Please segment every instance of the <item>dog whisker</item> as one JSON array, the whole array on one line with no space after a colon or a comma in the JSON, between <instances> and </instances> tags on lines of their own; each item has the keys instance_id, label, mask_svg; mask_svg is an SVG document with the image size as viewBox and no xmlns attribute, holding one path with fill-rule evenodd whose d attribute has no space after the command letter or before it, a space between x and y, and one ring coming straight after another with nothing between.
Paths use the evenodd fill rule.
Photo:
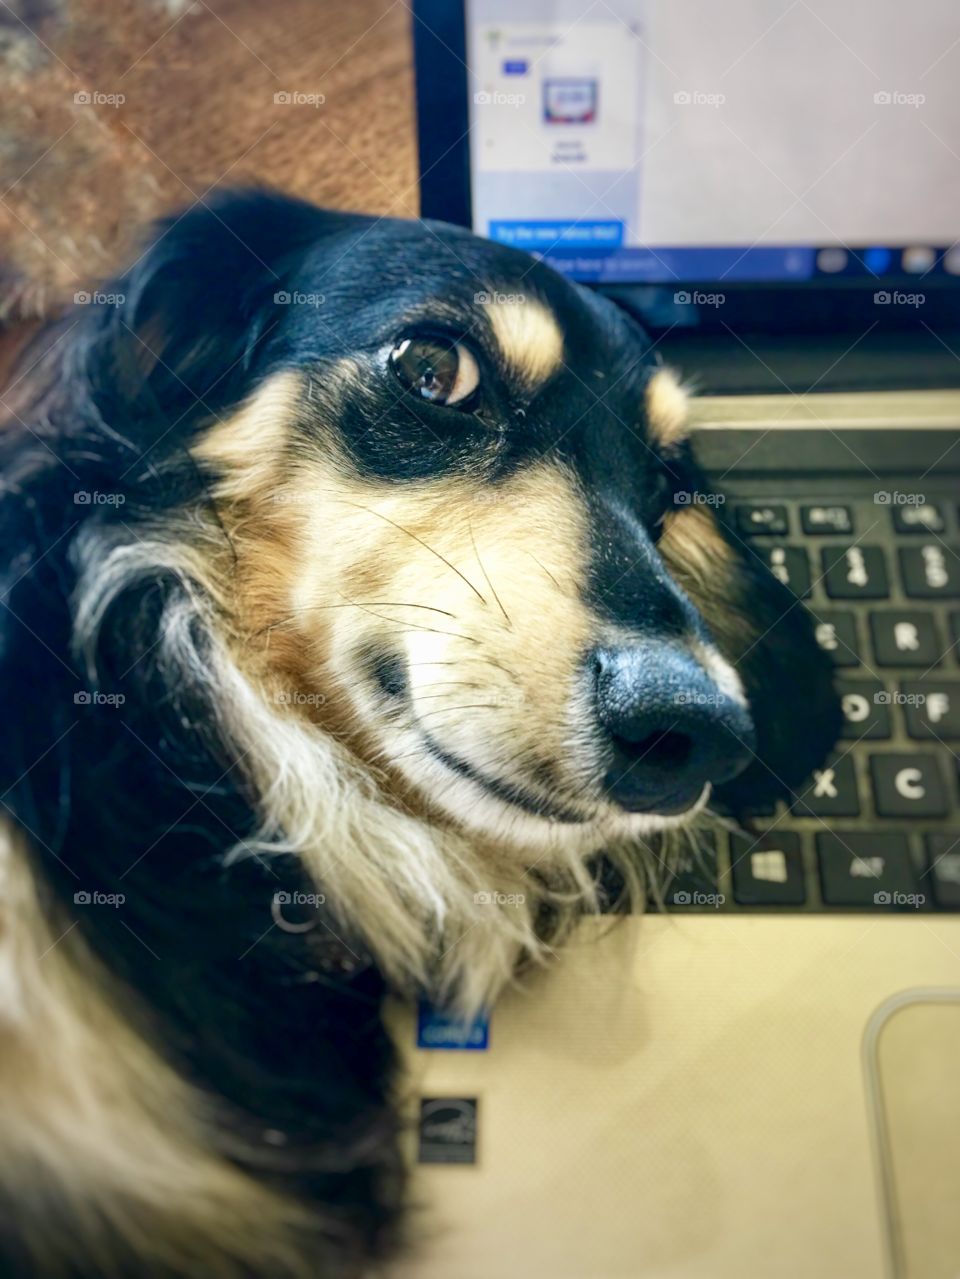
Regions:
<instances>
[{"instance_id":1,"label":"dog whisker","mask_svg":"<svg viewBox=\"0 0 960 1279\"><path fill-rule=\"evenodd\" d=\"M438 708L421 716L417 715L417 720L420 721L430 718L439 714L446 714L473 709L499 709L498 703L476 703L474 704L467 704L450 707Z\"/></svg>"},{"instance_id":2,"label":"dog whisker","mask_svg":"<svg viewBox=\"0 0 960 1279\"><path fill-rule=\"evenodd\" d=\"M512 622L496 590L482 561L472 527L472 525L469 525L471 541L477 561L486 582L498 606L506 621L509 628L512 629Z\"/></svg>"},{"instance_id":3,"label":"dog whisker","mask_svg":"<svg viewBox=\"0 0 960 1279\"><path fill-rule=\"evenodd\" d=\"M468 586L485 606L488 602L485 597L467 577L448 559L416 534L380 512L371 507L340 498L335 500L379 517L387 523L418 543L438 558Z\"/></svg>"},{"instance_id":4,"label":"dog whisker","mask_svg":"<svg viewBox=\"0 0 960 1279\"><path fill-rule=\"evenodd\" d=\"M534 553L528 550L525 553L530 557L554 584L559 590L563 590L556 578L537 557Z\"/></svg>"},{"instance_id":5,"label":"dog whisker","mask_svg":"<svg viewBox=\"0 0 960 1279\"><path fill-rule=\"evenodd\" d=\"M362 609L370 607L386 607L409 608L434 612L455 620L456 615L438 607L406 602L382 601L366 601L360 602L344 600L340 602L306 605L299 608L294 612L254 632L253 636L258 636L268 631L293 624L299 620L302 615L310 612L353 607Z\"/></svg>"}]
</instances>

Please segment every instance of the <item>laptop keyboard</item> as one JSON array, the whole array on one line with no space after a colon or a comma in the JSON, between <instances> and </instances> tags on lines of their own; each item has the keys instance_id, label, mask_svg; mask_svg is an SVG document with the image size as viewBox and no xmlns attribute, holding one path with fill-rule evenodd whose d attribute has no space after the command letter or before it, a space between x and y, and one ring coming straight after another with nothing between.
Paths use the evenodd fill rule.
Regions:
<instances>
[{"instance_id":1,"label":"laptop keyboard","mask_svg":"<svg viewBox=\"0 0 960 1279\"><path fill-rule=\"evenodd\" d=\"M844 714L843 733L832 755L797 792L792 803L772 805L739 830L722 830L700 837L701 849L684 854L663 898L670 910L960 911L960 791L960 510L955 490L925 491L875 485L873 492L818 501L797 494L795 478L789 499L778 493L729 498L735 532L812 611L818 642L833 657Z\"/></svg>"}]
</instances>

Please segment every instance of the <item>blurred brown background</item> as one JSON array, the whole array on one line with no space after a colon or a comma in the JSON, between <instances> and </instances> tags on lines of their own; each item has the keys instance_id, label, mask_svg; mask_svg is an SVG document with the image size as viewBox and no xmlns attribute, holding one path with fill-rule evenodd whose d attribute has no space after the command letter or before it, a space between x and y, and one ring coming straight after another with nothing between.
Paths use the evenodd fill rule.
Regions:
<instances>
[{"instance_id":1,"label":"blurred brown background","mask_svg":"<svg viewBox=\"0 0 960 1279\"><path fill-rule=\"evenodd\" d=\"M262 181L326 205L397 215L415 215L418 210L412 64L412 13L403 0L130 0L8 0L0 6L0 69L4 106L0 134L0 315L7 358L21 335L72 300L75 290L94 285L131 254L147 219L192 202L218 184Z\"/></svg>"}]
</instances>

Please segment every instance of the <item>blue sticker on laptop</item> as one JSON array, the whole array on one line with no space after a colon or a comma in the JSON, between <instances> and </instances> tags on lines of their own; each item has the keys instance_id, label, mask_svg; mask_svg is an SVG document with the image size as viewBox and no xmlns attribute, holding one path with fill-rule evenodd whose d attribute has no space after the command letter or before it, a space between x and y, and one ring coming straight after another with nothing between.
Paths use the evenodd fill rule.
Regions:
<instances>
[{"instance_id":1,"label":"blue sticker on laptop","mask_svg":"<svg viewBox=\"0 0 960 1279\"><path fill-rule=\"evenodd\" d=\"M424 1000L418 1003L417 1030L417 1047L422 1049L483 1051L489 1047L489 1013L482 1011L469 1020L435 1008Z\"/></svg>"}]
</instances>

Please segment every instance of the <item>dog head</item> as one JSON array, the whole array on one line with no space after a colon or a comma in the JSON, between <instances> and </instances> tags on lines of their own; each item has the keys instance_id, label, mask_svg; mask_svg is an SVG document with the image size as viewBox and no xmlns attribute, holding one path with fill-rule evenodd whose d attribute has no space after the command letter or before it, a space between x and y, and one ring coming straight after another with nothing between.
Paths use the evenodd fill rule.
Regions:
<instances>
[{"instance_id":1,"label":"dog head","mask_svg":"<svg viewBox=\"0 0 960 1279\"><path fill-rule=\"evenodd\" d=\"M578 856L690 821L719 790L746 801L788 791L818 761L836 734L829 670L804 611L726 527L689 450L683 391L626 313L526 256L450 226L332 214L264 193L238 193L169 222L136 266L111 288L119 303L98 309L69 358L97 413L122 443L102 482L127 494L124 504L92 511L84 581L121 580L123 559L169 569L175 541L182 572L204 596L220 648L272 718L232 711L231 731L246 751L266 753L258 787L274 794L292 771L301 777L296 826L312 803L309 742L335 742L337 759L382 811L462 834L523 870L545 857ZM106 613L95 588L82 593L78 631L89 638ZM282 758L270 744L280 722L299 727L298 747ZM109 571L90 546L115 548Z\"/></svg>"}]
</instances>

